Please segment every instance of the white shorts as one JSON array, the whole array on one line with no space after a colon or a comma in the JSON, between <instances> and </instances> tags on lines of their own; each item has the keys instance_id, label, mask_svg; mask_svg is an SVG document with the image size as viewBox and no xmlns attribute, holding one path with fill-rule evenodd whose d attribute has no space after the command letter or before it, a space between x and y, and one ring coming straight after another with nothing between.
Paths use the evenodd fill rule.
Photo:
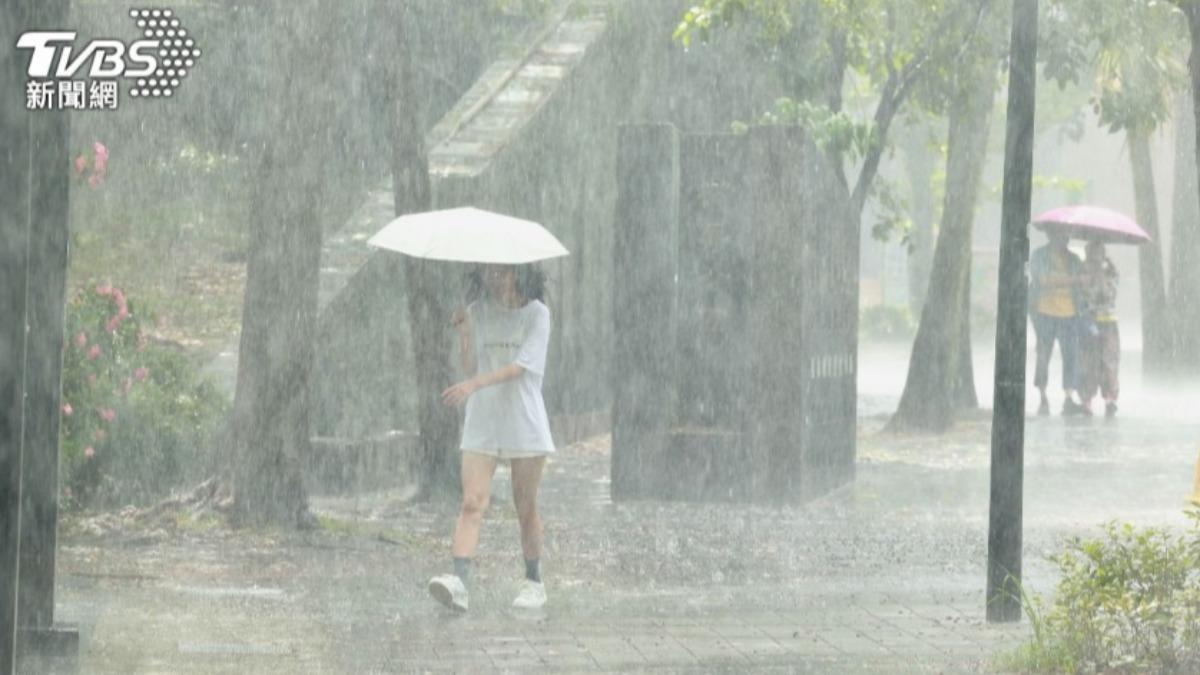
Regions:
<instances>
[{"instance_id":1,"label":"white shorts","mask_svg":"<svg viewBox=\"0 0 1200 675\"><path fill-rule=\"evenodd\" d=\"M526 450L494 449L473 449L463 448L460 452L471 453L490 457L500 460L522 459L542 457L547 457L553 453L548 451Z\"/></svg>"}]
</instances>

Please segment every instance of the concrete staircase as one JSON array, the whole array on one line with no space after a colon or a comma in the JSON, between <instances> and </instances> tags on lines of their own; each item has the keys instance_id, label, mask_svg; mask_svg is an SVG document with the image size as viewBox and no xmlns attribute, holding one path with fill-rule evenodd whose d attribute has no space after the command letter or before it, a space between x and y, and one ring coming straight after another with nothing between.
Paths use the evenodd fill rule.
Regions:
<instances>
[{"instance_id":1,"label":"concrete staircase","mask_svg":"<svg viewBox=\"0 0 1200 675\"><path fill-rule=\"evenodd\" d=\"M492 159L516 138L586 55L589 47L606 31L607 22L604 10L575 4L560 12L532 34L522 54L495 60L450 111L435 126L427 137L431 178L435 181L452 176L475 176L487 168ZM369 192L363 203L338 231L324 238L321 257L319 303L321 313L334 302L376 251L367 246L367 240L396 216L389 178ZM204 369L231 395L235 390L239 343L235 338Z\"/></svg>"}]
</instances>

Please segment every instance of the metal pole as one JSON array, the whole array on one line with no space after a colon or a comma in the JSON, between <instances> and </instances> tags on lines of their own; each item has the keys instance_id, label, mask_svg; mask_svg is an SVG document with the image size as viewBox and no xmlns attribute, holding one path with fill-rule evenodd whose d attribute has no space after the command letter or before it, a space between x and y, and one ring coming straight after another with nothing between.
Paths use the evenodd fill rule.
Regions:
<instances>
[{"instance_id":1,"label":"metal pole","mask_svg":"<svg viewBox=\"0 0 1200 675\"><path fill-rule=\"evenodd\" d=\"M1014 0L1011 36L999 278L993 418L991 446L991 484L988 545L987 596L987 621L1008 622L1019 620L1022 606L1020 592L1022 549L1023 456L1026 360L1027 263L1029 248L1027 225L1030 219L1036 77L1037 0Z\"/></svg>"}]
</instances>

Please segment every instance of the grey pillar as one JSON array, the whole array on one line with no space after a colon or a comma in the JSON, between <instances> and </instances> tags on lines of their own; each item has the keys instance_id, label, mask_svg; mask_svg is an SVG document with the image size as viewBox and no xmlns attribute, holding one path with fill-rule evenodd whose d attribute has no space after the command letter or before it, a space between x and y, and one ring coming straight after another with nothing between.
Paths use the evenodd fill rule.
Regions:
<instances>
[{"instance_id":1,"label":"grey pillar","mask_svg":"<svg viewBox=\"0 0 1200 675\"><path fill-rule=\"evenodd\" d=\"M45 629L53 624L62 361L65 292L68 260L69 178L69 117L63 112L41 112L30 115L32 164L27 318L29 326L25 365L24 449L22 471L22 514L19 568L18 622L21 628ZM36 5L31 26L66 26L67 3L63 0L40 0Z\"/></svg>"},{"instance_id":2,"label":"grey pillar","mask_svg":"<svg viewBox=\"0 0 1200 675\"><path fill-rule=\"evenodd\" d=\"M803 282L807 242L803 221L814 217L805 185L803 131L797 127L757 127L749 134L752 172L753 236L752 299L749 315L749 339L752 356L748 429L752 455L753 476L751 487L753 500L776 501L804 500L807 496L805 431L810 420L806 419L803 398L809 347L804 340L805 304L819 300L808 296Z\"/></svg>"},{"instance_id":3,"label":"grey pillar","mask_svg":"<svg viewBox=\"0 0 1200 675\"><path fill-rule=\"evenodd\" d=\"M25 110L24 88L25 84L24 60L11 57L21 29L25 25L24 2L0 2L0 45L9 55L0 62L0 135L0 675L13 672L15 668L18 577L17 572L20 535L20 501L22 450L22 414L24 383L26 292L28 262L29 208L30 113Z\"/></svg>"},{"instance_id":4,"label":"grey pillar","mask_svg":"<svg viewBox=\"0 0 1200 675\"><path fill-rule=\"evenodd\" d=\"M613 432L611 492L614 499L651 497L655 486L668 478L662 459L674 410L675 390L675 318L679 199L679 136L672 125L630 125L620 127L618 139L617 185L618 191L615 212L613 290L614 340L613 363Z\"/></svg>"}]
</instances>

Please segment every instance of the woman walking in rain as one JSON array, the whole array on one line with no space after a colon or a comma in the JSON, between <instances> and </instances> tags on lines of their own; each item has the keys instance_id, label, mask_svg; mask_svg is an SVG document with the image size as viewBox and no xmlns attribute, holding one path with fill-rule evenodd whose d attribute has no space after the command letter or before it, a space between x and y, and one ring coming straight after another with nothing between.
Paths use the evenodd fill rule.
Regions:
<instances>
[{"instance_id":1,"label":"woman walking in rain","mask_svg":"<svg viewBox=\"0 0 1200 675\"><path fill-rule=\"evenodd\" d=\"M1080 294L1085 308L1083 319L1085 330L1081 331L1080 355L1081 359L1081 375L1080 392L1084 414L1092 415L1091 402L1097 393L1101 393L1105 402L1105 415L1110 418L1116 414L1119 383L1120 340L1115 308L1118 280L1117 269L1106 255L1104 243L1091 240L1086 246Z\"/></svg>"},{"instance_id":2,"label":"woman walking in rain","mask_svg":"<svg viewBox=\"0 0 1200 675\"><path fill-rule=\"evenodd\" d=\"M462 612L468 608L469 578L484 513L489 505L492 479L498 463L509 462L526 575L513 607L523 609L537 609L547 601L539 567L542 542L542 527L537 507L537 495L547 457L555 451L541 390L550 334L550 311L544 303L544 274L535 266L486 265L472 277L478 298L454 314L453 321L459 332L461 366L466 379L446 389L441 395L445 405L467 404L461 445L462 503L454 533L452 550L454 573L436 576L428 582L431 595L445 606Z\"/></svg>"}]
</instances>

